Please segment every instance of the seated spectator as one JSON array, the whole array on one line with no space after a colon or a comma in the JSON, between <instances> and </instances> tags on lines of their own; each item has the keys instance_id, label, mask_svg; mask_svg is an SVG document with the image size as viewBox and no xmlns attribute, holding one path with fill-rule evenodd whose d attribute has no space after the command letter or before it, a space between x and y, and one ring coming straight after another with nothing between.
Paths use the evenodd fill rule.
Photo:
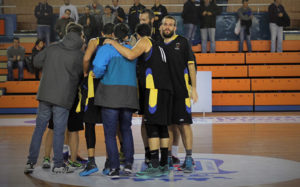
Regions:
<instances>
[{"instance_id":1,"label":"seated spectator","mask_svg":"<svg viewBox=\"0 0 300 187\"><path fill-rule=\"evenodd\" d=\"M146 8L145 6L140 3L140 0L133 0L134 3L132 7L130 7L128 15L128 24L130 28L130 32L132 35L135 31L136 26L139 22L140 21L139 18L140 13Z\"/></svg>"},{"instance_id":2,"label":"seated spectator","mask_svg":"<svg viewBox=\"0 0 300 187\"><path fill-rule=\"evenodd\" d=\"M92 3L89 5L88 5L90 9L91 14L94 16L96 21L96 25L98 36L100 36L100 34L103 28L104 24L102 22L102 16L104 13L104 9L102 5L98 3L98 0L92 0Z\"/></svg>"},{"instance_id":3,"label":"seated spectator","mask_svg":"<svg viewBox=\"0 0 300 187\"><path fill-rule=\"evenodd\" d=\"M66 8L64 16L61 17L56 23L55 29L58 34L59 38L62 39L65 35L65 29L68 23L73 22L74 22L74 19L72 18L70 18L71 12L71 10L67 9Z\"/></svg>"},{"instance_id":4,"label":"seated spectator","mask_svg":"<svg viewBox=\"0 0 300 187\"><path fill-rule=\"evenodd\" d=\"M52 22L53 8L47 2L47 0L42 0L35 8L35 16L37 19L37 30L38 38L43 39L46 41L46 45L48 45L50 44L51 26Z\"/></svg>"},{"instance_id":5,"label":"seated spectator","mask_svg":"<svg viewBox=\"0 0 300 187\"><path fill-rule=\"evenodd\" d=\"M113 3L112 9L113 7L113 13L115 16L114 24L123 23L127 22L126 21L126 15L123 8L122 8L118 5L119 1L120 0L112 0L112 5Z\"/></svg>"},{"instance_id":6,"label":"seated spectator","mask_svg":"<svg viewBox=\"0 0 300 187\"><path fill-rule=\"evenodd\" d=\"M23 62L25 55L25 50L21 45L20 47L20 42L18 37L14 37L13 42L13 46L9 47L7 50L8 66L7 64L8 72L8 81L12 81L14 80L13 75L13 69L16 67L18 67L18 80L23 80L23 74L24 62Z\"/></svg>"},{"instance_id":7,"label":"seated spectator","mask_svg":"<svg viewBox=\"0 0 300 187\"><path fill-rule=\"evenodd\" d=\"M285 21L286 23L285 17L288 17L286 12L285 11L285 10L281 3L281 0L274 0L274 3L271 4L268 9L269 15L270 24L271 40L271 52L273 52L277 51L278 52L282 52L282 48L283 32L283 26L285 26ZM275 50L276 48L276 38L277 40L277 50Z\"/></svg>"},{"instance_id":8,"label":"seated spectator","mask_svg":"<svg viewBox=\"0 0 300 187\"><path fill-rule=\"evenodd\" d=\"M34 57L41 51L45 48L45 42L43 40L39 39L37 39L37 42L36 40L35 45L32 50L32 56L31 61L32 59L32 65L33 63ZM35 68L34 67L35 79L37 80L41 79L39 78L39 74L41 69Z\"/></svg>"},{"instance_id":9,"label":"seated spectator","mask_svg":"<svg viewBox=\"0 0 300 187\"><path fill-rule=\"evenodd\" d=\"M114 23L115 17L112 13L113 10L112 7L111 7L108 5L107 5L104 10L104 16L103 14L102 19L103 25L106 25L108 23Z\"/></svg>"},{"instance_id":10,"label":"seated spectator","mask_svg":"<svg viewBox=\"0 0 300 187\"><path fill-rule=\"evenodd\" d=\"M60 11L59 18L62 18L64 16L66 8L67 9L69 9L71 13L70 16L76 23L78 22L79 18L78 14L77 9L74 5L70 4L70 0L64 0L64 6L63 4L60 8Z\"/></svg>"},{"instance_id":11,"label":"seated spectator","mask_svg":"<svg viewBox=\"0 0 300 187\"><path fill-rule=\"evenodd\" d=\"M251 8L248 5L248 0L242 0L243 5L242 7L238 9L238 16L240 20L241 25L240 34L239 52L243 52L243 47L245 36L246 34L246 38L247 44L248 52L252 52L251 40L250 29L250 28L252 24L252 20L253 16Z\"/></svg>"},{"instance_id":12,"label":"seated spectator","mask_svg":"<svg viewBox=\"0 0 300 187\"><path fill-rule=\"evenodd\" d=\"M205 0L204 3L201 4L200 9L200 21L201 41L202 53L206 53L207 51L207 39L209 36L210 44L210 53L215 53L215 42L216 22L216 17L221 11L219 7L211 0Z\"/></svg>"},{"instance_id":13,"label":"seated spectator","mask_svg":"<svg viewBox=\"0 0 300 187\"><path fill-rule=\"evenodd\" d=\"M96 28L96 22L95 18L90 12L89 6L86 6L84 9L84 14L79 18L79 22L78 23L82 25L84 30L84 32L86 39L87 44L88 42L91 38L92 38L97 36L98 34Z\"/></svg>"}]
</instances>

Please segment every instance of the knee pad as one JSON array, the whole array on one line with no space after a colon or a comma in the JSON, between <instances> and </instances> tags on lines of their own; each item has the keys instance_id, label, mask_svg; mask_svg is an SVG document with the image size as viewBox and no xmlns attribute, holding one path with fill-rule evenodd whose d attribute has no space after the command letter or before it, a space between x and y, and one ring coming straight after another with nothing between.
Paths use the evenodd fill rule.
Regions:
<instances>
[{"instance_id":1,"label":"knee pad","mask_svg":"<svg viewBox=\"0 0 300 187\"><path fill-rule=\"evenodd\" d=\"M161 125L159 128L159 137L162 138L169 138L168 128L169 127L165 125Z\"/></svg>"},{"instance_id":2,"label":"knee pad","mask_svg":"<svg viewBox=\"0 0 300 187\"><path fill-rule=\"evenodd\" d=\"M146 130L148 138L159 138L159 129L157 125L152 125L153 124L149 125L146 125Z\"/></svg>"}]
</instances>

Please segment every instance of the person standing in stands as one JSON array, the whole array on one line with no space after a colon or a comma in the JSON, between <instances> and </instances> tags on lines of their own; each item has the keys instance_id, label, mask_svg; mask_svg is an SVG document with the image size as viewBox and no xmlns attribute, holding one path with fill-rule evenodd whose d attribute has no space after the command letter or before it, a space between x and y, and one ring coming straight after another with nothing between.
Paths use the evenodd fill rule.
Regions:
<instances>
[{"instance_id":1,"label":"person standing in stands","mask_svg":"<svg viewBox=\"0 0 300 187\"><path fill-rule=\"evenodd\" d=\"M133 34L135 30L136 25L139 23L139 16L141 12L142 12L144 8L145 10L145 6L140 3L140 0L134 0L134 5L129 9L128 18L128 26L129 24L131 34Z\"/></svg>"},{"instance_id":2,"label":"person standing in stands","mask_svg":"<svg viewBox=\"0 0 300 187\"><path fill-rule=\"evenodd\" d=\"M155 29L154 33L152 35L152 39L157 40L155 41L162 40L162 38L160 34L159 28L161 24L162 19L169 14L165 6L163 6L160 2L160 0L155 0L155 4L154 5L151 9L155 15L154 20L153 26Z\"/></svg>"},{"instance_id":3,"label":"person standing in stands","mask_svg":"<svg viewBox=\"0 0 300 187\"><path fill-rule=\"evenodd\" d=\"M111 6L107 5L104 10L105 13L102 17L102 21L104 26L105 25L109 23L114 23L115 17L115 16L116 15L112 14L113 10Z\"/></svg>"},{"instance_id":4,"label":"person standing in stands","mask_svg":"<svg viewBox=\"0 0 300 187\"><path fill-rule=\"evenodd\" d=\"M88 5L90 9L92 15L95 17L96 21L96 29L97 27L96 31L98 34L97 36L101 36L99 34L101 34L103 27L104 26L102 22L102 16L104 13L104 9L102 5L98 3L98 0L92 0L92 3L89 5Z\"/></svg>"},{"instance_id":5,"label":"person standing in stands","mask_svg":"<svg viewBox=\"0 0 300 187\"><path fill-rule=\"evenodd\" d=\"M95 37L97 36L96 29L97 24L96 23L95 17L92 14L91 16L90 10L88 6L84 7L84 13L79 19L78 23L82 25L84 29L84 33L86 38L86 43L88 43L90 39Z\"/></svg>"},{"instance_id":6,"label":"person standing in stands","mask_svg":"<svg viewBox=\"0 0 300 187\"><path fill-rule=\"evenodd\" d=\"M183 17L184 30L185 36L188 40L191 46L194 39L196 28L198 21L198 8L196 7L195 0L187 0L187 1L184 5L182 14L181 15L182 19Z\"/></svg>"},{"instance_id":7,"label":"person standing in stands","mask_svg":"<svg viewBox=\"0 0 300 187\"><path fill-rule=\"evenodd\" d=\"M202 53L206 53L207 51L207 39L209 36L210 44L210 53L215 53L216 48L215 41L216 21L216 16L221 12L219 7L211 0L204 0L204 2L202 1L200 8L200 21L201 41L201 47Z\"/></svg>"},{"instance_id":8,"label":"person standing in stands","mask_svg":"<svg viewBox=\"0 0 300 187\"><path fill-rule=\"evenodd\" d=\"M13 70L17 65L18 69L18 80L23 80L24 59L25 55L25 51L24 47L20 46L20 40L18 37L14 37L13 42L13 46L9 47L7 50L7 56L8 60L7 64L8 74L8 81L12 81L14 80L13 75Z\"/></svg>"},{"instance_id":9,"label":"person standing in stands","mask_svg":"<svg viewBox=\"0 0 300 187\"><path fill-rule=\"evenodd\" d=\"M32 52L31 59L33 64L34 57L45 48L45 42L43 40L39 39L37 39L36 43L35 41L35 46L33 47ZM34 68L35 78L37 80L41 79L39 77L40 69L36 68Z\"/></svg>"},{"instance_id":10,"label":"person standing in stands","mask_svg":"<svg viewBox=\"0 0 300 187\"><path fill-rule=\"evenodd\" d=\"M39 105L37 114L36 125L32 137L29 152L28 160L23 173L28 174L34 172L34 166L37 162L43 135L52 114L53 115L54 129L53 145L54 159L53 157L54 165L51 172L56 173L66 173L74 171L63 163L63 150L64 136L68 120L69 112L74 102L76 96L79 83L83 70L82 64L83 56L81 49L84 42L84 36L82 27L74 23L68 27L67 34L63 39L63 40L51 45L37 55L34 59L34 66L38 68L43 68L43 72L38 91L37 98Z\"/></svg>"},{"instance_id":11,"label":"person standing in stands","mask_svg":"<svg viewBox=\"0 0 300 187\"><path fill-rule=\"evenodd\" d=\"M281 0L274 0L274 2L270 5L268 9L269 15L270 24L271 40L271 52L282 52L282 48L283 32L283 26L285 23L284 16L286 13L286 12L282 4L281 5ZM276 45L276 38L277 40L277 48Z\"/></svg>"},{"instance_id":12,"label":"person standing in stands","mask_svg":"<svg viewBox=\"0 0 300 187\"><path fill-rule=\"evenodd\" d=\"M50 43L51 28L53 12L53 8L47 2L47 0L42 0L35 8L35 16L37 19L37 30L38 38L46 41L46 42L47 47Z\"/></svg>"},{"instance_id":13,"label":"person standing in stands","mask_svg":"<svg viewBox=\"0 0 300 187\"><path fill-rule=\"evenodd\" d=\"M76 6L75 6L71 4L70 5L70 0L64 0L64 6L63 4L60 8L60 11L59 18L62 18L65 14L65 10L68 9L69 9L71 13L70 16L73 20L74 19L75 22L77 23L79 19L78 12Z\"/></svg>"},{"instance_id":14,"label":"person standing in stands","mask_svg":"<svg viewBox=\"0 0 300 187\"><path fill-rule=\"evenodd\" d=\"M112 9L113 7L113 13L115 17L114 24L123 23L127 22L126 21L126 15L123 8L118 5L119 1L120 0L112 0L112 5L113 3Z\"/></svg>"},{"instance_id":15,"label":"person standing in stands","mask_svg":"<svg viewBox=\"0 0 300 187\"><path fill-rule=\"evenodd\" d=\"M250 30L252 23L253 14L251 9L248 5L248 0L242 0L243 5L242 7L238 9L237 13L241 23L240 35L239 52L243 52L243 46L245 37L246 35L246 40L247 44L248 52L252 52L251 39Z\"/></svg>"},{"instance_id":16,"label":"person standing in stands","mask_svg":"<svg viewBox=\"0 0 300 187\"><path fill-rule=\"evenodd\" d=\"M65 35L66 32L65 31L66 26L71 22L74 22L74 19L70 17L71 13L71 10L67 9L66 8L64 16L62 17L56 22L55 29L60 39L62 39Z\"/></svg>"},{"instance_id":17,"label":"person standing in stands","mask_svg":"<svg viewBox=\"0 0 300 187\"><path fill-rule=\"evenodd\" d=\"M127 175L131 174L133 161L134 147L131 126L132 115L135 110L139 109L136 74L136 60L131 61L125 58L111 45L104 45L98 49L96 56L93 62L93 71L96 78L101 78L95 94L95 105L101 106L101 111L105 136L106 148L109 160L110 170L108 176L115 178L119 177L120 164L119 157L119 153L116 140L117 130L118 123L119 123L120 129L122 135L125 159L124 173ZM124 42L128 39L129 29L126 24L120 23L114 27L114 35L121 44L128 48L132 48Z\"/></svg>"}]
</instances>

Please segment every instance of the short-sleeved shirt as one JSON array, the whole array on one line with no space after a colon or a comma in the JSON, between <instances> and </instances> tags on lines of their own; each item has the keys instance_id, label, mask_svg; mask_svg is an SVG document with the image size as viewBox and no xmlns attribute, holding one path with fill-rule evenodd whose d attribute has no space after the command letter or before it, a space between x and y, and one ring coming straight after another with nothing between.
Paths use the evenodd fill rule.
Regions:
<instances>
[{"instance_id":1,"label":"short-sleeved shirt","mask_svg":"<svg viewBox=\"0 0 300 187\"><path fill-rule=\"evenodd\" d=\"M173 40L168 43L163 43L162 45L165 52L166 53L167 61L169 65L170 73L173 85L174 97L174 99L178 99L187 98L189 97L188 91L189 89L188 88L190 84L190 78L188 68L188 64L194 64L195 62L195 58L190 45L189 44L187 39L179 35L174 35L172 39Z\"/></svg>"}]
</instances>

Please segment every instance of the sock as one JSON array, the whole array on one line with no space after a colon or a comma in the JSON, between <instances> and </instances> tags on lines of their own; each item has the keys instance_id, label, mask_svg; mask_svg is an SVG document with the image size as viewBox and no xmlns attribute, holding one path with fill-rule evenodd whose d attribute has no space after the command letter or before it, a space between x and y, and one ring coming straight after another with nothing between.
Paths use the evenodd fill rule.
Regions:
<instances>
[{"instance_id":1,"label":"sock","mask_svg":"<svg viewBox=\"0 0 300 187\"><path fill-rule=\"evenodd\" d=\"M186 150L186 157L192 157L192 150Z\"/></svg>"},{"instance_id":2,"label":"sock","mask_svg":"<svg viewBox=\"0 0 300 187\"><path fill-rule=\"evenodd\" d=\"M174 146L173 144L172 149L172 155L177 157L178 153L178 146Z\"/></svg>"},{"instance_id":3,"label":"sock","mask_svg":"<svg viewBox=\"0 0 300 187\"><path fill-rule=\"evenodd\" d=\"M95 163L95 158L93 157L88 157L88 162Z\"/></svg>"},{"instance_id":4,"label":"sock","mask_svg":"<svg viewBox=\"0 0 300 187\"><path fill-rule=\"evenodd\" d=\"M150 152L150 148L149 147L145 147L145 157L149 159L150 159L150 155L151 157Z\"/></svg>"},{"instance_id":5,"label":"sock","mask_svg":"<svg viewBox=\"0 0 300 187\"><path fill-rule=\"evenodd\" d=\"M159 150L152 150L154 151L150 151L150 155L151 159L150 163L151 163L153 168L157 168L159 165Z\"/></svg>"},{"instance_id":6,"label":"sock","mask_svg":"<svg viewBox=\"0 0 300 187\"><path fill-rule=\"evenodd\" d=\"M161 153L161 158L160 165L162 166L166 166L164 165L168 164L168 148L162 148L160 149Z\"/></svg>"}]
</instances>

